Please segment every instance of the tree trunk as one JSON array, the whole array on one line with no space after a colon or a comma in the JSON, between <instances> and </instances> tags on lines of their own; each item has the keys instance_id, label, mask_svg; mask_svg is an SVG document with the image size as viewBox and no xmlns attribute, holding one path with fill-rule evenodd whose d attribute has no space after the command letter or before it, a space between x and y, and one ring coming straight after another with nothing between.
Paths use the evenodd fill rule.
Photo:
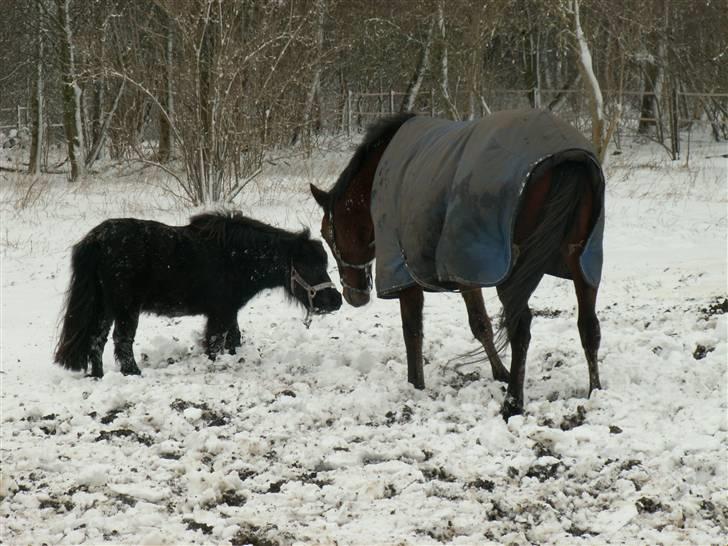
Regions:
<instances>
[{"instance_id":1,"label":"tree trunk","mask_svg":"<svg viewBox=\"0 0 728 546\"><path fill-rule=\"evenodd\" d=\"M600 86L593 69L592 62L592 58L587 41L582 30L579 12L579 0L573 0L573 5L575 32L577 50L579 66L587 87L590 98L592 125L592 142L601 161L606 153L604 107L602 94Z\"/></svg>"},{"instance_id":2,"label":"tree trunk","mask_svg":"<svg viewBox=\"0 0 728 546\"><path fill-rule=\"evenodd\" d=\"M81 106L81 91L77 80L75 55L70 17L70 0L56 0L58 20L62 35L59 45L60 64L62 69L63 99L63 121L68 149L68 156L71 167L70 179L74 181L84 174L84 144Z\"/></svg>"},{"instance_id":3,"label":"tree trunk","mask_svg":"<svg viewBox=\"0 0 728 546\"><path fill-rule=\"evenodd\" d=\"M162 108L167 112L160 112L159 119L159 141L158 158L159 162L163 164L168 162L172 154L172 149L173 145L170 121L173 117L173 111L174 107L173 98L173 50L174 44L173 23L170 16L166 15L167 19L167 28L165 57L164 90L163 95L160 101Z\"/></svg>"},{"instance_id":4,"label":"tree trunk","mask_svg":"<svg viewBox=\"0 0 728 546\"><path fill-rule=\"evenodd\" d=\"M42 147L44 136L44 72L43 68L44 58L44 41L43 30L40 24L38 26L36 40L36 62L35 79L33 93L31 100L31 141L29 165L29 173L36 174L41 172L42 162Z\"/></svg>"},{"instance_id":5,"label":"tree trunk","mask_svg":"<svg viewBox=\"0 0 728 546\"><path fill-rule=\"evenodd\" d=\"M302 126L295 129L292 139L292 144L295 144L299 139L301 129L309 138L311 133L311 120L315 99L320 93L320 86L322 70L322 65L324 34L324 27L326 8L326 4L325 0L316 0L317 21L316 32L316 59L312 81L306 96L303 115L303 121Z\"/></svg>"},{"instance_id":6,"label":"tree trunk","mask_svg":"<svg viewBox=\"0 0 728 546\"><path fill-rule=\"evenodd\" d=\"M101 152L109 131L110 123L117 109L119 102L124 90L126 81L122 81L122 82L109 112L104 118L102 110L98 113L99 121L98 134L95 138L94 144L87 157L85 166L88 170L101 155Z\"/></svg>"},{"instance_id":7,"label":"tree trunk","mask_svg":"<svg viewBox=\"0 0 728 546\"><path fill-rule=\"evenodd\" d=\"M449 80L448 51L446 31L444 16L443 2L441 0L438 4L438 26L441 42L441 58L440 56L441 66L440 89L448 109L449 114L452 119L459 119L459 114L455 105L450 97L449 88Z\"/></svg>"},{"instance_id":8,"label":"tree trunk","mask_svg":"<svg viewBox=\"0 0 728 546\"><path fill-rule=\"evenodd\" d=\"M660 105L664 87L668 49L667 38L669 23L669 8L666 0L663 3L663 27L658 38L657 54L651 66L646 66L644 70L645 86L645 91L642 98L641 113L638 129L638 133L644 134L648 133L651 127L655 127L657 131L657 136L661 143L663 138L662 111Z\"/></svg>"},{"instance_id":9,"label":"tree trunk","mask_svg":"<svg viewBox=\"0 0 728 546\"><path fill-rule=\"evenodd\" d=\"M430 62L430 54L434 33L435 20L433 18L430 23L424 44L423 44L416 69L410 81L400 108L400 112L411 112L415 106L415 102L419 93L425 74L429 68Z\"/></svg>"}]
</instances>

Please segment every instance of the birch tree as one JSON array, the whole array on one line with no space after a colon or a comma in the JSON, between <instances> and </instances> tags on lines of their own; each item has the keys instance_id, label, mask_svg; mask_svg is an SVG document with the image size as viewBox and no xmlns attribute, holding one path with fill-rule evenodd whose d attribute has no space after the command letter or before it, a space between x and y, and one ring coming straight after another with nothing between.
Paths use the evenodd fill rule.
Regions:
<instances>
[{"instance_id":1,"label":"birch tree","mask_svg":"<svg viewBox=\"0 0 728 546\"><path fill-rule=\"evenodd\" d=\"M67 145L69 162L71 166L70 177L71 181L75 181L85 173L84 161L85 157L84 133L82 121L81 89L79 85L70 8L70 0L55 0L57 20L60 37L58 45L58 50L62 75L63 122Z\"/></svg>"},{"instance_id":2,"label":"birch tree","mask_svg":"<svg viewBox=\"0 0 728 546\"><path fill-rule=\"evenodd\" d=\"M580 14L580 0L572 0L574 32L579 67L590 98L590 104L592 127L592 142L597 152L600 162L604 161L608 145L618 120L619 108L608 125L605 116L604 101L600 85L594 71L591 52L582 28Z\"/></svg>"},{"instance_id":3,"label":"birch tree","mask_svg":"<svg viewBox=\"0 0 728 546\"><path fill-rule=\"evenodd\" d=\"M41 173L42 161L42 152L44 137L44 116L45 82L44 60L45 54L45 33L40 11L36 3L35 63L34 83L31 98L31 140L29 164L29 173L36 174Z\"/></svg>"},{"instance_id":4,"label":"birch tree","mask_svg":"<svg viewBox=\"0 0 728 546\"><path fill-rule=\"evenodd\" d=\"M430 54L432 47L435 24L435 18L431 17L429 23L425 39L422 46L415 71L410 80L400 107L400 112L411 112L414 107L417 98L426 74L430 67Z\"/></svg>"}]
</instances>

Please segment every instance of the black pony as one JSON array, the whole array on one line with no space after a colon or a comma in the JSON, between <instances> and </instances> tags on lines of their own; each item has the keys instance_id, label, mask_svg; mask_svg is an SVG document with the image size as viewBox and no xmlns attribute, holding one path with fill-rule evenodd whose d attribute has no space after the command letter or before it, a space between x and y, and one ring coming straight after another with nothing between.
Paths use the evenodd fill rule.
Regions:
<instances>
[{"instance_id":1,"label":"black pony","mask_svg":"<svg viewBox=\"0 0 728 546\"><path fill-rule=\"evenodd\" d=\"M309 313L324 313L338 310L342 300L327 274L327 255L320 241L310 240L310 232L291 233L245 217L240 212L203 213L193 217L188 226L169 226L158 222L133 219L113 219L105 221L93 229L72 249L72 277L66 299L63 325L55 356L56 362L71 370L85 371L90 360L92 377L103 377L102 354L111 326L114 322L115 357L124 375L141 374L131 350L141 311L167 316L205 315L207 319L205 338L207 355L212 359L224 349L232 354L242 342L236 314L252 297L265 288L283 287L290 298L304 306Z\"/></svg>"}]
</instances>

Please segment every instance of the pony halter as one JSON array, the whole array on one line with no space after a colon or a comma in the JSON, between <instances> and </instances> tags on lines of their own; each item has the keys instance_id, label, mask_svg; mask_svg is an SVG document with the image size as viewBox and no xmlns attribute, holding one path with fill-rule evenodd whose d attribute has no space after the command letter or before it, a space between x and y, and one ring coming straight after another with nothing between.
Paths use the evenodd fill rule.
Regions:
<instances>
[{"instance_id":1,"label":"pony halter","mask_svg":"<svg viewBox=\"0 0 728 546\"><path fill-rule=\"evenodd\" d=\"M363 264L354 264L344 260L340 252L336 243L336 238L333 217L333 206L328 211L330 245L332 253L336 259L339 266L357 270L365 270L367 285L366 289L355 287L347 283L340 271L340 281L343 287L351 291L368 295L372 287L371 265L375 260L375 256ZM374 248L375 242L373 239L367 247Z\"/></svg>"},{"instance_id":2,"label":"pony halter","mask_svg":"<svg viewBox=\"0 0 728 546\"><path fill-rule=\"evenodd\" d=\"M304 324L308 330L312 321L314 312L315 312L314 299L317 293L322 290L329 288L335 288L335 286L332 282L328 281L316 284L317 285L310 285L296 270L291 262L291 293L294 293L296 283L306 291L308 298L308 302L307 313L304 322Z\"/></svg>"}]
</instances>

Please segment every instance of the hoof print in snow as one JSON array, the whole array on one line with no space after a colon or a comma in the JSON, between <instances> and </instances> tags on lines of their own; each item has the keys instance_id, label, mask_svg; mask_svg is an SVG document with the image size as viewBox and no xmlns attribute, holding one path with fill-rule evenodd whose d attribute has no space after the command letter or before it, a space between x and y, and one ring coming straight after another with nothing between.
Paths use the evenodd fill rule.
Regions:
<instances>
[{"instance_id":1,"label":"hoof print in snow","mask_svg":"<svg viewBox=\"0 0 728 546\"><path fill-rule=\"evenodd\" d=\"M556 463L544 464L535 464L530 467L524 477L536 478L540 483L556 477L560 465L557 461Z\"/></svg>"},{"instance_id":2,"label":"hoof print in snow","mask_svg":"<svg viewBox=\"0 0 728 546\"><path fill-rule=\"evenodd\" d=\"M281 543L265 536L265 532L258 527L253 525L250 525L245 528L240 529L235 536L230 539L232 546L254 545L255 546L281 546Z\"/></svg>"},{"instance_id":3,"label":"hoof print in snow","mask_svg":"<svg viewBox=\"0 0 728 546\"><path fill-rule=\"evenodd\" d=\"M586 410L584 406L578 405L575 413L570 415L565 415L560 425L561 430L566 431L571 430L584 424L586 419Z\"/></svg>"},{"instance_id":4,"label":"hoof print in snow","mask_svg":"<svg viewBox=\"0 0 728 546\"><path fill-rule=\"evenodd\" d=\"M532 316L535 317L554 318L558 317L562 314L562 310L558 309L545 308L543 309L532 309Z\"/></svg>"},{"instance_id":5,"label":"hoof print in snow","mask_svg":"<svg viewBox=\"0 0 728 546\"><path fill-rule=\"evenodd\" d=\"M187 524L187 529L194 531L201 531L204 535L208 535L212 534L213 528L212 526L204 523L197 522L191 519L184 519L183 522Z\"/></svg>"},{"instance_id":6,"label":"hoof print in snow","mask_svg":"<svg viewBox=\"0 0 728 546\"><path fill-rule=\"evenodd\" d=\"M432 468L428 468L421 471L423 476L426 480L431 481L456 482L456 478L442 467L434 467Z\"/></svg>"},{"instance_id":7,"label":"hoof print in snow","mask_svg":"<svg viewBox=\"0 0 728 546\"><path fill-rule=\"evenodd\" d=\"M449 383L452 388L456 390L459 390L471 383L478 381L481 379L479 372L475 371L467 373L462 373L456 370L456 377Z\"/></svg>"},{"instance_id":8,"label":"hoof print in snow","mask_svg":"<svg viewBox=\"0 0 728 546\"><path fill-rule=\"evenodd\" d=\"M610 434L619 434L623 432L623 430L619 427L615 425L611 425L610 424L609 429Z\"/></svg>"},{"instance_id":9,"label":"hoof print in snow","mask_svg":"<svg viewBox=\"0 0 728 546\"><path fill-rule=\"evenodd\" d=\"M239 493L229 490L222 493L221 504L225 504L229 506L238 507L243 506L247 501L247 497Z\"/></svg>"},{"instance_id":10,"label":"hoof print in snow","mask_svg":"<svg viewBox=\"0 0 728 546\"><path fill-rule=\"evenodd\" d=\"M220 411L220 412L210 409L206 402L194 403L179 399L175 399L170 405L172 409L181 413L190 408L194 408L201 411L199 418L201 420L209 427L223 426L229 423L230 417L227 413Z\"/></svg>"},{"instance_id":11,"label":"hoof print in snow","mask_svg":"<svg viewBox=\"0 0 728 546\"><path fill-rule=\"evenodd\" d=\"M568 533L573 536L580 537L585 535L589 535L598 534L575 526L573 523L571 527L567 529L567 533Z\"/></svg>"},{"instance_id":12,"label":"hoof print in snow","mask_svg":"<svg viewBox=\"0 0 728 546\"><path fill-rule=\"evenodd\" d=\"M396 411L388 411L385 415L385 425L389 427L396 423L401 424L407 423L411 421L413 415L413 411L411 407L407 405L404 405L399 416Z\"/></svg>"},{"instance_id":13,"label":"hoof print in snow","mask_svg":"<svg viewBox=\"0 0 728 546\"><path fill-rule=\"evenodd\" d=\"M708 354L716 349L713 347L707 347L698 343L693 353L693 358L697 360L701 360L705 358Z\"/></svg>"},{"instance_id":14,"label":"hoof print in snow","mask_svg":"<svg viewBox=\"0 0 728 546\"><path fill-rule=\"evenodd\" d=\"M664 511L666 507L659 502L655 500L648 497L642 497L636 501L635 505L639 513L654 513L658 511Z\"/></svg>"},{"instance_id":15,"label":"hoof print in snow","mask_svg":"<svg viewBox=\"0 0 728 546\"><path fill-rule=\"evenodd\" d=\"M286 484L288 480L278 480L280 481L273 482L269 484L268 492L271 493L280 493L282 486Z\"/></svg>"},{"instance_id":16,"label":"hoof print in snow","mask_svg":"<svg viewBox=\"0 0 728 546\"><path fill-rule=\"evenodd\" d=\"M286 397L296 398L296 396L297 396L295 392L289 389L285 389L277 394L275 398Z\"/></svg>"},{"instance_id":17,"label":"hoof print in snow","mask_svg":"<svg viewBox=\"0 0 728 546\"><path fill-rule=\"evenodd\" d=\"M127 403L117 408L108 411L106 415L99 420L103 424L109 424L113 422L119 415L132 407L132 404Z\"/></svg>"},{"instance_id":18,"label":"hoof print in snow","mask_svg":"<svg viewBox=\"0 0 728 546\"><path fill-rule=\"evenodd\" d=\"M724 314L728 313L728 297L724 297L722 301L721 301L720 297L717 297L714 302L707 307L701 309L704 318L706 319L712 316L717 315Z\"/></svg>"},{"instance_id":19,"label":"hoof print in snow","mask_svg":"<svg viewBox=\"0 0 728 546\"><path fill-rule=\"evenodd\" d=\"M39 500L39 507L42 511L42 509L51 508L57 513L62 513L69 512L75 507L74 503L69 500L62 500L51 498L47 499Z\"/></svg>"},{"instance_id":20,"label":"hoof print in snow","mask_svg":"<svg viewBox=\"0 0 728 546\"><path fill-rule=\"evenodd\" d=\"M475 480L468 483L466 487L473 489L477 489L484 490L490 492L494 491L495 484L493 481L485 479L479 478Z\"/></svg>"},{"instance_id":21,"label":"hoof print in snow","mask_svg":"<svg viewBox=\"0 0 728 546\"><path fill-rule=\"evenodd\" d=\"M560 456L553 452L551 444L550 446L540 442L536 442L533 447L534 454L538 457L544 457L548 456L560 459Z\"/></svg>"},{"instance_id":22,"label":"hoof print in snow","mask_svg":"<svg viewBox=\"0 0 728 546\"><path fill-rule=\"evenodd\" d=\"M154 442L150 437L144 434L141 434L129 429L116 429L114 430L103 430L95 439L96 442L105 440L110 441L113 437L128 438L150 447Z\"/></svg>"}]
</instances>

